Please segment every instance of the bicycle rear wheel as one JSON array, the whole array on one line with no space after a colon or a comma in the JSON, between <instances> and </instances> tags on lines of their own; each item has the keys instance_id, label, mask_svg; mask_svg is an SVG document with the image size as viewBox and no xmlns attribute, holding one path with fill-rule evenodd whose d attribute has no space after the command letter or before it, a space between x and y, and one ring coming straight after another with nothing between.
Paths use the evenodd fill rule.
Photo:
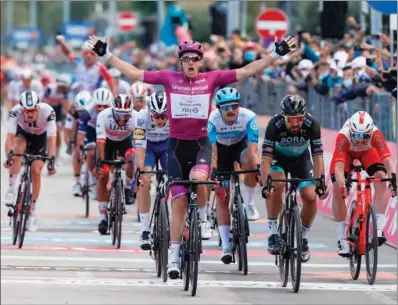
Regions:
<instances>
[{"instance_id":1,"label":"bicycle rear wheel","mask_svg":"<svg viewBox=\"0 0 398 305\"><path fill-rule=\"evenodd\" d=\"M239 262L239 266L242 266L242 270L244 275L248 275L248 268L247 247L246 243L247 241L246 218L245 215L244 207L241 199L240 196L237 196L238 221L238 235L239 243L238 241L239 247L238 256Z\"/></svg>"},{"instance_id":2,"label":"bicycle rear wheel","mask_svg":"<svg viewBox=\"0 0 398 305\"><path fill-rule=\"evenodd\" d=\"M169 225L168 220L166 208L167 209L166 203L167 204L164 199L161 199L160 202L160 210L159 208L160 213L159 217L160 221L160 233L158 237L160 237L160 252L161 270L163 278L163 281L166 282L168 277L167 272L168 255L169 243Z\"/></svg>"},{"instance_id":3,"label":"bicycle rear wheel","mask_svg":"<svg viewBox=\"0 0 398 305\"><path fill-rule=\"evenodd\" d=\"M350 273L353 280L357 280L359 276L361 268L361 255L357 253L357 251L356 247L351 247L350 245L350 251L352 255L351 255L349 259ZM359 238L358 229L353 226L354 224L354 220L356 216L356 200L353 200L351 204L350 211L351 211L350 218L349 228L348 233L349 231L349 236L347 236L347 240L356 244L357 244Z\"/></svg>"},{"instance_id":4,"label":"bicycle rear wheel","mask_svg":"<svg viewBox=\"0 0 398 305\"><path fill-rule=\"evenodd\" d=\"M279 214L278 227L278 235L280 239L281 246L281 250L280 252L276 257L276 261L279 268L279 271L281 283L282 287L286 287L288 281L289 275L289 259L286 255L287 235L287 221L286 212L284 209L280 215Z\"/></svg>"},{"instance_id":5,"label":"bicycle rear wheel","mask_svg":"<svg viewBox=\"0 0 398 305\"><path fill-rule=\"evenodd\" d=\"M377 271L378 257L378 247L377 228L376 217L372 205L369 205L368 207L366 219L366 234L365 232L366 244L365 256L367 275L368 284L372 285L375 283Z\"/></svg>"},{"instance_id":6,"label":"bicycle rear wheel","mask_svg":"<svg viewBox=\"0 0 398 305\"><path fill-rule=\"evenodd\" d=\"M21 227L22 222L20 221L22 220L21 216L22 208L25 196L25 188L22 189L22 185L24 185L24 182L22 182L19 187L18 192L17 200L16 203L13 208L13 236L12 241L13 245L15 245L17 241Z\"/></svg>"},{"instance_id":7,"label":"bicycle rear wheel","mask_svg":"<svg viewBox=\"0 0 398 305\"><path fill-rule=\"evenodd\" d=\"M21 224L22 226L19 232L18 248L21 248L23 245L25 235L27 227L27 223L29 218L30 208L31 195L30 192L30 187L28 187L28 182L26 182L26 186L24 200L21 202L23 203L21 213L20 211L21 219Z\"/></svg>"},{"instance_id":8,"label":"bicycle rear wheel","mask_svg":"<svg viewBox=\"0 0 398 305\"><path fill-rule=\"evenodd\" d=\"M85 199L86 208L85 211L85 217L88 218L89 216L90 209L90 205L89 188L90 190L89 183L89 176L88 169L85 174L85 184L83 190L83 196Z\"/></svg>"},{"instance_id":9,"label":"bicycle rear wheel","mask_svg":"<svg viewBox=\"0 0 398 305\"><path fill-rule=\"evenodd\" d=\"M290 230L289 234L290 242L288 247L290 252L290 266L292 285L293 292L298 292L300 286L301 276L302 249L301 221L298 206L294 206L291 211L290 224Z\"/></svg>"},{"instance_id":10,"label":"bicycle rear wheel","mask_svg":"<svg viewBox=\"0 0 398 305\"><path fill-rule=\"evenodd\" d=\"M198 278L198 273L199 251L199 230L198 213L196 208L193 208L190 217L190 224L191 228L190 229L189 245L190 261L189 259L190 265L190 275L191 293L192 297L196 295Z\"/></svg>"},{"instance_id":11,"label":"bicycle rear wheel","mask_svg":"<svg viewBox=\"0 0 398 305\"><path fill-rule=\"evenodd\" d=\"M182 241L181 248L181 276L183 279L183 286L185 292L189 289L190 281L190 259L191 259L189 254L190 248L189 250L190 238L190 234L188 233L189 234L184 234L183 243ZM183 232L187 232L188 229L185 227Z\"/></svg>"},{"instance_id":12,"label":"bicycle rear wheel","mask_svg":"<svg viewBox=\"0 0 398 305\"><path fill-rule=\"evenodd\" d=\"M112 189L111 192L111 197L109 213L109 225L112 236L112 245L114 245L116 244L116 240L117 232L116 233L117 228L116 223L117 199L117 195L115 189Z\"/></svg>"},{"instance_id":13,"label":"bicycle rear wheel","mask_svg":"<svg viewBox=\"0 0 398 305\"><path fill-rule=\"evenodd\" d=\"M117 249L120 249L121 245L122 235L122 231L123 211L123 205L124 201L123 198L124 194L122 186L119 182L118 184L117 191L118 196L118 200L116 201L115 212L116 210L115 217L116 234L116 238L117 242L116 243Z\"/></svg>"}]
</instances>

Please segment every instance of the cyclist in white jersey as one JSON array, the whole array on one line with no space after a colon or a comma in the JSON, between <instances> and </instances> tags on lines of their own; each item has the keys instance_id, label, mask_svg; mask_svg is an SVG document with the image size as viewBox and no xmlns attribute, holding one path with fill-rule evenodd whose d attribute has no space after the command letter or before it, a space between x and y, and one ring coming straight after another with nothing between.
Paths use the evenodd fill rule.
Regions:
<instances>
[{"instance_id":1,"label":"cyclist in white jersey","mask_svg":"<svg viewBox=\"0 0 398 305\"><path fill-rule=\"evenodd\" d=\"M35 91L40 99L43 97L43 93L44 93L43 87L40 81L38 80L33 79L33 73L32 71L28 69L23 69L20 76L20 81L18 81L15 85L14 90L10 90L8 98L11 102L12 100L12 105L15 106L19 101L21 94L25 91Z\"/></svg>"},{"instance_id":2,"label":"cyclist in white jersey","mask_svg":"<svg viewBox=\"0 0 398 305\"><path fill-rule=\"evenodd\" d=\"M99 113L96 126L97 140L97 160L114 160L119 157L129 160L131 160L134 152L131 136L134 130L134 123L137 112L133 110L133 105L129 96L124 94L116 96L112 103L111 108L106 109ZM99 176L97 187L97 196L98 206L101 218L98 229L101 235L107 234L108 224L107 208L108 192L106 187L109 177L110 167L107 165L103 165L96 170ZM132 204L132 194L130 188L133 175L133 166L130 162L126 167L125 196L125 202L127 205Z\"/></svg>"},{"instance_id":3,"label":"cyclist in white jersey","mask_svg":"<svg viewBox=\"0 0 398 305\"><path fill-rule=\"evenodd\" d=\"M56 132L55 113L52 107L47 104L41 103L37 93L33 91L26 91L21 94L20 103L12 108L9 115L8 126L8 131L5 148L6 156L12 149L14 153L20 154L25 153L47 156L47 143L48 145L48 155L51 159L47 165L50 176L55 173L54 161L56 150ZM37 230L35 207L40 192L41 176L41 172L44 165L43 161L37 160L32 163L32 198L31 215L29 218L28 230ZM10 176L7 190L3 202L8 205L13 205L15 200L15 182L21 167L21 157L13 157L13 163L9 169ZM5 160L4 165L7 169L8 167Z\"/></svg>"},{"instance_id":4,"label":"cyclist in white jersey","mask_svg":"<svg viewBox=\"0 0 398 305\"><path fill-rule=\"evenodd\" d=\"M182 71L178 72L166 71L145 71L137 68L129 63L125 62L110 52L107 38L103 42L95 36L90 36L88 44L104 62L108 62L130 79L151 84L164 85L168 103L168 118L170 122L170 135L168 152L167 169L168 175L174 179L193 179L201 181L207 181L210 173L211 153L211 145L207 136L207 124L209 115L211 111L211 103L214 92L217 87L233 83L261 72L267 67L273 63L274 59L285 55L291 51L296 43L295 39L288 37L279 43L275 37L274 48L271 53L236 70L224 71L217 70L206 73L199 73L204 54L202 45L198 42L184 41L179 45L178 54ZM171 252L170 263L168 267L168 274L171 279L177 279L180 275L180 269L179 265L181 240L187 208L189 191L187 187L173 185L170 189L173 200L172 220L170 230L170 238ZM207 218L205 206L207 195L207 188L200 185L197 189L197 198L199 210L199 218L202 220Z\"/></svg>"},{"instance_id":5,"label":"cyclist in white jersey","mask_svg":"<svg viewBox=\"0 0 398 305\"><path fill-rule=\"evenodd\" d=\"M134 110L139 111L146 108L147 104L148 93L148 89L147 85L141 82L136 82L131 85L130 90L130 95L133 101Z\"/></svg>"},{"instance_id":6,"label":"cyclist in white jersey","mask_svg":"<svg viewBox=\"0 0 398 305\"><path fill-rule=\"evenodd\" d=\"M167 117L166 95L160 91L154 93L150 96L149 107L138 112L135 125L134 137L135 143L135 171L139 168L144 171L150 171L154 168L156 163L160 162L162 169L166 169L167 152L169 132L169 123ZM142 250L150 250L150 235L149 220L151 204L150 191L150 181L151 176L148 174L144 174L140 177L141 183L137 195L137 201L141 225L140 246ZM136 183L133 180L133 185Z\"/></svg>"},{"instance_id":7,"label":"cyclist in white jersey","mask_svg":"<svg viewBox=\"0 0 398 305\"><path fill-rule=\"evenodd\" d=\"M129 92L130 86L128 82L122 79L121 78L122 74L116 68L112 68L108 70L113 79L114 86L116 87L117 93L118 94L129 94ZM107 81L103 80L100 87L109 89L109 85L108 85Z\"/></svg>"},{"instance_id":8,"label":"cyclist in white jersey","mask_svg":"<svg viewBox=\"0 0 398 305\"><path fill-rule=\"evenodd\" d=\"M102 64L96 61L96 56L94 52L90 49L87 46L83 45L83 54L81 58L74 55L70 48L66 45L64 36L60 35L56 35L56 39L61 48L62 51L69 60L75 67L75 75L78 83L79 83L84 87L80 90L90 91L88 92L92 93L101 86L102 80L106 80L114 96L118 93L113 83L113 79L105 65Z\"/></svg>"},{"instance_id":9,"label":"cyclist in white jersey","mask_svg":"<svg viewBox=\"0 0 398 305\"><path fill-rule=\"evenodd\" d=\"M218 109L214 110L210 115L208 125L208 136L212 146L212 162L211 167L221 172L234 170L234 163L237 162L246 170L256 169L259 163L258 144L258 138L259 134L256 114L248 109L240 107L240 93L234 88L226 87L216 92L216 105ZM217 211L217 221L219 233L222 243L223 253L221 259L225 264L229 264L232 260L232 251L229 238L230 238L229 181L226 181L227 189L224 195L224 188L216 187ZM248 220L258 220L259 214L254 204L254 193L257 183L256 178L256 174L246 174L244 178L244 183L246 187L246 191L244 199Z\"/></svg>"}]
</instances>

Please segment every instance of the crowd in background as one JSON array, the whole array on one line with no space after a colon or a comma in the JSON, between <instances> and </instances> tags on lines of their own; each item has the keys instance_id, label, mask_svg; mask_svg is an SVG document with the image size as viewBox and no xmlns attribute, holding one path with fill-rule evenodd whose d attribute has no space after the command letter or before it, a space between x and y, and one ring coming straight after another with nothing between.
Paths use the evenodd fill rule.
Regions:
<instances>
[{"instance_id":1,"label":"crowd in background","mask_svg":"<svg viewBox=\"0 0 398 305\"><path fill-rule=\"evenodd\" d=\"M321 95L330 95L336 103L343 103L361 97L372 96L375 92L390 91L396 98L397 74L397 63L396 50L390 50L390 39L388 35L383 33L366 37L354 17L347 17L347 30L343 38L339 41L331 41L316 37L307 32L299 32L296 37L298 42L296 50L283 58L274 60L273 64L254 78L256 82L266 81L275 83L282 82L286 83L289 93L307 91L311 86ZM205 52L202 70L207 71L219 69L230 69L239 68L253 61L270 52L270 48L264 48L260 43L251 41L248 37L243 37L239 31L235 29L229 39L219 36L212 35L208 42L202 42ZM111 44L114 53L141 69L154 70L168 69L178 71L180 68L177 56L176 47L166 47L157 41L147 49L141 48L138 42L132 41L118 45L114 40ZM45 50L32 58L39 76L48 65L59 65L66 62L66 58L61 54L59 48L53 47ZM1 79L2 85L16 76L12 73L14 64L8 57L2 56ZM389 52L393 52L395 62L391 67ZM372 41L378 41L379 47L372 45ZM4 64L8 60L9 64Z\"/></svg>"}]
</instances>

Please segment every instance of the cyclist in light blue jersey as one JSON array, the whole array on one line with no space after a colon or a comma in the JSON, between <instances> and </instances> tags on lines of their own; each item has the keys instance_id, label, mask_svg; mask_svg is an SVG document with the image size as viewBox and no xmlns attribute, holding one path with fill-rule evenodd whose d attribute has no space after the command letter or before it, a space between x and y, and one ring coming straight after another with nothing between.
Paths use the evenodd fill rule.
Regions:
<instances>
[{"instance_id":1,"label":"cyclist in light blue jersey","mask_svg":"<svg viewBox=\"0 0 398 305\"><path fill-rule=\"evenodd\" d=\"M258 138L259 134L256 114L248 109L240 107L240 94L235 88L227 87L218 91L215 95L217 109L212 112L209 118L208 127L208 136L212 146L212 169L217 168L218 172L227 171L232 171L234 168L234 162L238 162L245 170L256 169L259 162L258 151ZM217 199L217 221L223 249L223 253L221 259L225 264L229 264L232 260L232 254L231 245L229 240L230 230L229 190L225 197L221 188L216 189ZM253 196L257 182L255 174L246 174L244 180L246 191L244 201L246 208L248 220L258 220L259 214L254 204Z\"/></svg>"}]
</instances>

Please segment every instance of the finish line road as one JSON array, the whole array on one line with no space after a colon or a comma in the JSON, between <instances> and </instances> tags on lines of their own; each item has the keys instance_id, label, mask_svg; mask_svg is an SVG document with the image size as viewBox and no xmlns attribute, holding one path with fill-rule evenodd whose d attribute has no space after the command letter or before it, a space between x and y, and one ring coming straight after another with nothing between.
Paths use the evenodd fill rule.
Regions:
<instances>
[{"instance_id":1,"label":"finish line road","mask_svg":"<svg viewBox=\"0 0 398 305\"><path fill-rule=\"evenodd\" d=\"M302 266L302 283L298 294L291 293L290 282L286 288L282 288L279 281L279 274L272 257L266 251L268 232L264 202L258 189L255 198L261 219L251 224L250 242L248 246L249 274L244 276L238 272L236 264L224 265L220 262L221 250L218 246L218 238L215 234L211 240L203 242L204 253L201 257L198 290L196 298L184 291L180 280L164 282L155 276L155 264L148 252L141 251L138 244L140 225L136 219L136 206L128 207L128 214L123 224L123 240L121 249L117 250L111 245L110 236L100 236L97 231L98 215L96 204L92 204L89 219L83 218L84 204L81 198L72 197L71 190L73 181L70 158L64 154L57 175L52 177L43 174L42 191L38 202L39 228L38 232L27 232L23 249L11 245L12 233L6 216L7 210L2 205L1 232L1 304L187 304L285 304L397 304L396 250L386 246L379 248L379 268L375 286L368 285L364 265L359 280L353 281L350 276L347 259L339 258L336 253L336 235L333 221L318 214L309 236L310 240L311 260ZM1 176L2 195L7 182L7 171L2 167ZM3 120L1 146L3 150L5 125Z\"/></svg>"}]
</instances>

